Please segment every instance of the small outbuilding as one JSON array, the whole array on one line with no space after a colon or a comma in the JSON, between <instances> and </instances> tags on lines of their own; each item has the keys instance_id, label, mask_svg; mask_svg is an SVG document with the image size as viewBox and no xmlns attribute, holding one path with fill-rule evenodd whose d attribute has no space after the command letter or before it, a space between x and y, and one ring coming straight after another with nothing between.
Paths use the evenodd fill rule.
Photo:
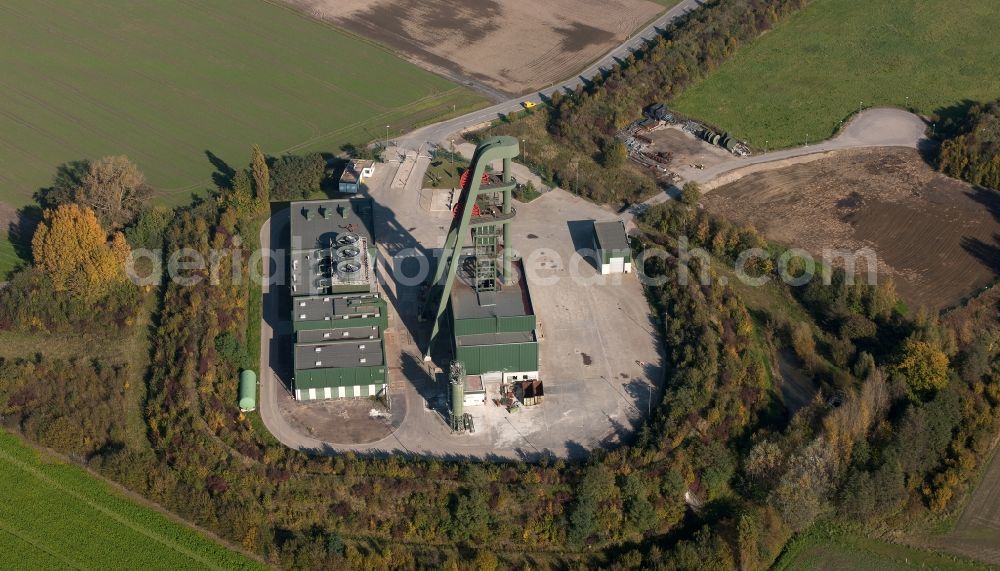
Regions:
<instances>
[{"instance_id":1,"label":"small outbuilding","mask_svg":"<svg viewBox=\"0 0 1000 571\"><path fill-rule=\"evenodd\" d=\"M342 193L357 194L361 189L361 185L370 177L374 174L374 161L368 160L352 160L346 165L339 181L339 191Z\"/></svg>"},{"instance_id":2,"label":"small outbuilding","mask_svg":"<svg viewBox=\"0 0 1000 571\"><path fill-rule=\"evenodd\" d=\"M486 392L484 383L481 375L467 375L465 379L464 402L465 406L478 406L485 405L486 401Z\"/></svg>"},{"instance_id":3,"label":"small outbuilding","mask_svg":"<svg viewBox=\"0 0 1000 571\"><path fill-rule=\"evenodd\" d=\"M257 382L256 375L253 370L243 370L240 375L239 392L239 406L242 412L247 412L254 411L256 408Z\"/></svg>"},{"instance_id":4,"label":"small outbuilding","mask_svg":"<svg viewBox=\"0 0 1000 571\"><path fill-rule=\"evenodd\" d=\"M610 222L594 222L593 243L597 261L602 274L623 273L632 273L632 252L623 222L619 220Z\"/></svg>"}]
</instances>

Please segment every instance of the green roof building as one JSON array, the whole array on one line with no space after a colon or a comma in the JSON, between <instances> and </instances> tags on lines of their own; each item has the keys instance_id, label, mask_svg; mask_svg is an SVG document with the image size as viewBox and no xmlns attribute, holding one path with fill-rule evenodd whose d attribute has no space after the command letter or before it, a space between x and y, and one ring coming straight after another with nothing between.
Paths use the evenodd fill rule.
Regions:
<instances>
[{"instance_id":1,"label":"green roof building","mask_svg":"<svg viewBox=\"0 0 1000 571\"><path fill-rule=\"evenodd\" d=\"M593 245L596 254L596 258L602 274L623 273L632 273L632 253L623 221L609 222L594 222Z\"/></svg>"},{"instance_id":2,"label":"green roof building","mask_svg":"<svg viewBox=\"0 0 1000 571\"><path fill-rule=\"evenodd\" d=\"M464 364L467 375L481 375L485 381L537 380L539 372L539 348L536 333L536 321L525 279L521 273L520 263L516 262L511 265L516 275L508 285L494 291L476 292L473 285L475 276L472 271L459 272L452 287L450 309L455 359Z\"/></svg>"},{"instance_id":3,"label":"green roof building","mask_svg":"<svg viewBox=\"0 0 1000 571\"><path fill-rule=\"evenodd\" d=\"M376 291L375 261L376 257L371 200L365 198L292 202L290 232L291 320L295 337L292 349L294 374L292 386L296 400L370 397L379 395L387 389L387 371L383 335L388 322L386 301Z\"/></svg>"}]
</instances>

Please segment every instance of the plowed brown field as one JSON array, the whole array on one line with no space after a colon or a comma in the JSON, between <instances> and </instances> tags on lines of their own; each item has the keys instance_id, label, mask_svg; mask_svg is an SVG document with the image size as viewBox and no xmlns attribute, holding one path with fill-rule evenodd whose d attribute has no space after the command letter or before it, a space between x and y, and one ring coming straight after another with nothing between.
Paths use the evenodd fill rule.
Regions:
<instances>
[{"instance_id":1,"label":"plowed brown field","mask_svg":"<svg viewBox=\"0 0 1000 571\"><path fill-rule=\"evenodd\" d=\"M707 209L739 223L751 223L773 242L806 249L818 257L824 248L855 250L868 246L877 253L880 273L892 275L901 296L911 307L922 305L935 309L946 307L994 280L1000 269L1000 194L937 174L913 149L889 148L843 151L832 157L751 175L707 193L702 200Z\"/></svg>"},{"instance_id":2,"label":"plowed brown field","mask_svg":"<svg viewBox=\"0 0 1000 571\"><path fill-rule=\"evenodd\" d=\"M313 16L384 44L416 63L445 76L510 94L518 94L559 82L601 57L663 11L663 6L644 0L550 0L543 2L527 0L465 0L458 2L443 0L425 0L418 2L397 0L284 0L289 4Z\"/></svg>"}]
</instances>

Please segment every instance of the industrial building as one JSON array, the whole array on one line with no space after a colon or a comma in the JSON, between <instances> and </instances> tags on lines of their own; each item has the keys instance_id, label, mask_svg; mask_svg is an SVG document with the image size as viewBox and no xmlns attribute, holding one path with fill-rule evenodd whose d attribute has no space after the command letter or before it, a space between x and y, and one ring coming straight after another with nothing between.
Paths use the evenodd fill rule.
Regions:
<instances>
[{"instance_id":1,"label":"industrial building","mask_svg":"<svg viewBox=\"0 0 1000 571\"><path fill-rule=\"evenodd\" d=\"M463 257L463 267L468 269L456 277L451 293L450 318L454 355L455 359L464 363L466 374L482 376L486 382L538 379L538 341L535 334L536 323L525 279L519 275L507 286L491 292L478 292L474 289L473 272L468 270L472 266L473 258ZM519 264L513 263L512 270L519 270Z\"/></svg>"},{"instance_id":2,"label":"industrial building","mask_svg":"<svg viewBox=\"0 0 1000 571\"><path fill-rule=\"evenodd\" d=\"M611 222L595 222L593 233L593 246L596 253L596 259L602 274L623 273L632 273L632 253L623 221L613 221Z\"/></svg>"},{"instance_id":3,"label":"industrial building","mask_svg":"<svg viewBox=\"0 0 1000 571\"><path fill-rule=\"evenodd\" d=\"M377 291L375 269L376 252L373 232L372 201L366 198L293 202L290 206L290 264L291 320L294 334L292 390L297 400L369 397L384 393L387 385L387 369L383 336L388 320L386 302Z\"/></svg>"},{"instance_id":4,"label":"industrial building","mask_svg":"<svg viewBox=\"0 0 1000 571\"><path fill-rule=\"evenodd\" d=\"M453 427L458 428L466 402L485 402L485 384L492 382L510 383L537 380L539 375L539 348L536 333L536 321L527 284L519 263L513 260L511 233L516 214L512 206L512 192L517 185L510 175L511 160L519 154L518 141L511 137L495 137L482 142L476 149L470 167L463 176L453 220L434 274L426 305L433 327L425 358L431 360L430 349L442 328L451 329L453 357L451 404ZM498 174L487 172L486 166L502 160L502 169ZM464 392L474 389L477 397L466 400Z\"/></svg>"}]
</instances>

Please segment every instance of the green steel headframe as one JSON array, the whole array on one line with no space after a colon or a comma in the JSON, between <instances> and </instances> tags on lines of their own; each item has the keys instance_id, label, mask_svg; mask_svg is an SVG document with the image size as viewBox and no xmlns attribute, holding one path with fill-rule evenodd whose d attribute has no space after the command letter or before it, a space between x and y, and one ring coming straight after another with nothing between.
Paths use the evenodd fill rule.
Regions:
<instances>
[{"instance_id":1,"label":"green steel headframe","mask_svg":"<svg viewBox=\"0 0 1000 571\"><path fill-rule=\"evenodd\" d=\"M460 191L458 213L454 218L437 264L427 299L427 308L433 307L436 300L432 331L425 354L425 360L431 360L431 348L439 332L442 318L446 310L457 274L462 250L471 234L475 248L474 287L478 293L495 290L497 286L497 272L496 261L498 248L496 226L502 226L502 261L499 277L499 284L509 283L512 278L511 225L515 214L512 205L512 192L516 185L510 175L511 160L519 154L518 140L506 135L485 140L476 149L469 170L468 184ZM503 167L501 176L490 176L486 182L482 179L488 165L497 160L502 160ZM498 194L502 194L502 203L498 205L488 199ZM475 214L477 204L482 205Z\"/></svg>"}]
</instances>

